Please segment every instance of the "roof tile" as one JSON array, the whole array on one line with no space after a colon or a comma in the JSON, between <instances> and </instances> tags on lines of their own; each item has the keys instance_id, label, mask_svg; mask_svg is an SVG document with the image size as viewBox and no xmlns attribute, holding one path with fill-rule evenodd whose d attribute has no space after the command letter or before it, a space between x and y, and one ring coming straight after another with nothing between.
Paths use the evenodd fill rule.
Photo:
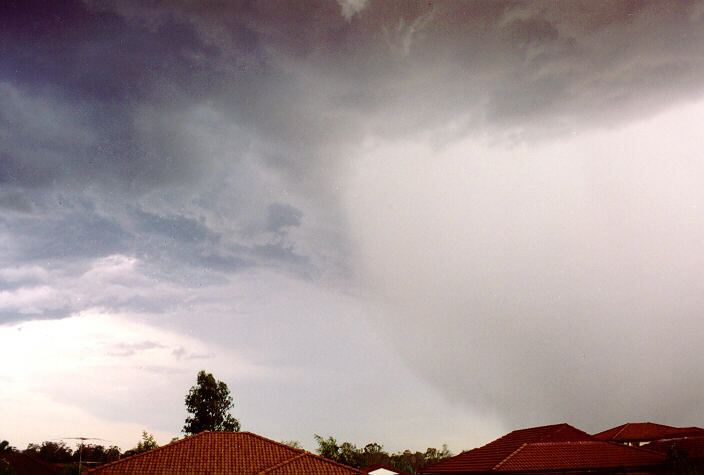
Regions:
<instances>
[{"instance_id":1,"label":"roof tile","mask_svg":"<svg viewBox=\"0 0 704 475\"><path fill-rule=\"evenodd\" d=\"M602 441L572 441L562 442L527 443L493 469L501 472L566 470L646 467L663 464L664 460L664 455L646 450Z\"/></svg>"},{"instance_id":2,"label":"roof tile","mask_svg":"<svg viewBox=\"0 0 704 475\"><path fill-rule=\"evenodd\" d=\"M155 449L135 455L92 469L89 473L102 474L143 474L147 475L226 474L257 475L261 473L284 474L302 473L361 474L358 470L339 464L249 432L210 432L206 431ZM303 471L290 471L289 467L296 468L301 464L307 468ZM277 471L265 472L276 467Z\"/></svg>"},{"instance_id":3,"label":"roof tile","mask_svg":"<svg viewBox=\"0 0 704 475\"><path fill-rule=\"evenodd\" d=\"M490 471L526 443L540 442L589 441L595 440L592 436L568 424L560 424L516 430L492 442L483 446L444 460L425 468L422 473L438 473L464 471Z\"/></svg>"},{"instance_id":4,"label":"roof tile","mask_svg":"<svg viewBox=\"0 0 704 475\"><path fill-rule=\"evenodd\" d=\"M652 441L660 439L680 437L695 435L704 435L704 429L697 427L675 427L647 422L642 423L628 423L601 432L593 435L599 440L621 442L635 442Z\"/></svg>"}]
</instances>

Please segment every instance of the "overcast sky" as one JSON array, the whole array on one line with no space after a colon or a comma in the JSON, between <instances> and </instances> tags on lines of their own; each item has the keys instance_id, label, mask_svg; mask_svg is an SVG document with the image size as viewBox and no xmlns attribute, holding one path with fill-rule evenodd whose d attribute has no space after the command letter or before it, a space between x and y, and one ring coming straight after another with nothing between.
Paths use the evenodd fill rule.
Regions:
<instances>
[{"instance_id":1,"label":"overcast sky","mask_svg":"<svg viewBox=\"0 0 704 475\"><path fill-rule=\"evenodd\" d=\"M130 449L146 428L163 444L180 432L186 415L184 397L201 368L229 384L242 428L278 440L297 440L312 450L314 433L362 444L376 440L390 450L447 445L455 452L481 445L513 429L565 421L591 433L632 421L704 427L702 356L704 292L704 134L704 3L696 1L457 1L329 0L298 2L169 2L69 0L62 2L5 1L0 5L0 378L0 437L23 449L28 442L79 436L96 437Z\"/></svg>"}]
</instances>

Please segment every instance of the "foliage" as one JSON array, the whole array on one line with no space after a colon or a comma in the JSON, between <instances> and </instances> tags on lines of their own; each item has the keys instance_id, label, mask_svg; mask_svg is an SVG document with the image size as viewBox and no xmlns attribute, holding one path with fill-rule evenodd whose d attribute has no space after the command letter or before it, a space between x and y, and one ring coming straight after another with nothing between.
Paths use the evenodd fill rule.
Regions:
<instances>
[{"instance_id":1,"label":"foliage","mask_svg":"<svg viewBox=\"0 0 704 475\"><path fill-rule=\"evenodd\" d=\"M61 472L61 475L80 475L82 472L81 465L78 463L72 463L64 466Z\"/></svg>"},{"instance_id":2,"label":"foliage","mask_svg":"<svg viewBox=\"0 0 704 475\"><path fill-rule=\"evenodd\" d=\"M46 462L66 464L81 461L92 466L100 465L117 460L122 456L119 447L113 445L107 448L105 446L93 444L82 444L74 451L63 442L44 441L41 445L33 444L29 444L24 453L32 455Z\"/></svg>"},{"instance_id":3,"label":"foliage","mask_svg":"<svg viewBox=\"0 0 704 475\"><path fill-rule=\"evenodd\" d=\"M74 459L74 451L63 442L46 441L39 445L30 443L24 453L30 454L50 463L71 463Z\"/></svg>"},{"instance_id":4,"label":"foliage","mask_svg":"<svg viewBox=\"0 0 704 475\"><path fill-rule=\"evenodd\" d=\"M440 461L453 455L444 443L442 449L428 448L424 453L416 451L415 453L408 450L398 453L392 455L389 465L399 470L412 474L416 474L420 470L426 466Z\"/></svg>"},{"instance_id":5,"label":"foliage","mask_svg":"<svg viewBox=\"0 0 704 475\"><path fill-rule=\"evenodd\" d=\"M689 457L686 451L675 444L673 444L668 450L666 458L666 468L669 473L680 475L691 475L699 473L695 465Z\"/></svg>"},{"instance_id":6,"label":"foliage","mask_svg":"<svg viewBox=\"0 0 704 475\"><path fill-rule=\"evenodd\" d=\"M0 459L0 475L17 475L16 471L4 460Z\"/></svg>"},{"instance_id":7,"label":"foliage","mask_svg":"<svg viewBox=\"0 0 704 475\"><path fill-rule=\"evenodd\" d=\"M145 430L142 430L142 440L138 443L136 447L127 451L123 454L123 458L129 456L148 451L159 447L158 443L155 441L154 437Z\"/></svg>"},{"instance_id":8,"label":"foliage","mask_svg":"<svg viewBox=\"0 0 704 475\"><path fill-rule=\"evenodd\" d=\"M299 441L295 440L282 440L281 443L290 447L301 450L303 449L303 447Z\"/></svg>"},{"instance_id":9,"label":"foliage","mask_svg":"<svg viewBox=\"0 0 704 475\"><path fill-rule=\"evenodd\" d=\"M228 387L224 382L216 380L212 374L201 370L197 376L197 384L191 388L185 399L187 410L192 415L187 417L182 431L188 435L196 434L205 431L239 431L240 427L239 421L228 412L234 405Z\"/></svg>"},{"instance_id":10,"label":"foliage","mask_svg":"<svg viewBox=\"0 0 704 475\"><path fill-rule=\"evenodd\" d=\"M84 444L80 447L82 452L80 457L83 462L96 466L115 461L120 459L122 455L119 447L113 445L107 448L103 445L91 444ZM78 454L74 453L74 461L76 461Z\"/></svg>"},{"instance_id":11,"label":"foliage","mask_svg":"<svg viewBox=\"0 0 704 475\"><path fill-rule=\"evenodd\" d=\"M408 450L401 453L396 453L391 455L383 450L383 446L377 443L369 443L359 450L353 443L345 442L339 445L336 439L330 436L326 439L316 434L315 439L318 444L317 452L321 456L340 463L357 468L362 466L379 464L387 465L410 474L414 474L427 465L428 465L453 455L444 444L441 450L434 448L429 448L424 452L412 452Z\"/></svg>"},{"instance_id":12,"label":"foliage","mask_svg":"<svg viewBox=\"0 0 704 475\"><path fill-rule=\"evenodd\" d=\"M11 446L9 442L7 440L3 440L1 441L0 442L0 453L7 452L14 452L15 448Z\"/></svg>"}]
</instances>

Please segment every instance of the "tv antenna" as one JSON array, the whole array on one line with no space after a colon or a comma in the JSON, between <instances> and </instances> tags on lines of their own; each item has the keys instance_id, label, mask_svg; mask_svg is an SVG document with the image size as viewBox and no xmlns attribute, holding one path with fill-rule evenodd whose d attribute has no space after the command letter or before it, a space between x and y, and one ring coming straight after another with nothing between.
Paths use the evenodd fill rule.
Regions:
<instances>
[{"instance_id":1,"label":"tv antenna","mask_svg":"<svg viewBox=\"0 0 704 475\"><path fill-rule=\"evenodd\" d=\"M80 440L79 447L79 470L82 470L82 449L85 441L90 440L96 440L108 442L110 441L103 439L99 438L85 437L77 436L79 437L65 437L54 440Z\"/></svg>"}]
</instances>

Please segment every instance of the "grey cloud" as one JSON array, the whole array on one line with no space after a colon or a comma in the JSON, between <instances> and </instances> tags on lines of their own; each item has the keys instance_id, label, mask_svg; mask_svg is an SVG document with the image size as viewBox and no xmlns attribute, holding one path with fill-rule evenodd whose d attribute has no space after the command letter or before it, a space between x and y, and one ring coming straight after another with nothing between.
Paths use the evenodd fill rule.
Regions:
<instances>
[{"instance_id":1,"label":"grey cloud","mask_svg":"<svg viewBox=\"0 0 704 475\"><path fill-rule=\"evenodd\" d=\"M172 240L190 243L199 243L217 240L217 236L205 226L201 223L195 220L181 216L160 216L139 210L136 210L133 215L137 223L137 227L141 233L148 234L155 234L166 237Z\"/></svg>"},{"instance_id":2,"label":"grey cloud","mask_svg":"<svg viewBox=\"0 0 704 475\"><path fill-rule=\"evenodd\" d=\"M130 248L131 236L122 229L119 224L107 218L89 214L73 212L60 217L24 218L0 221L5 233L14 237L16 241L15 259L21 262L43 261L52 259L65 260L79 258L89 258L107 255L123 251Z\"/></svg>"},{"instance_id":3,"label":"grey cloud","mask_svg":"<svg viewBox=\"0 0 704 475\"><path fill-rule=\"evenodd\" d=\"M16 309L0 309L0 325L12 324L25 321L51 319L59 319L71 316L73 309L67 306L65 306L58 308L49 308L43 307L34 312L20 311Z\"/></svg>"},{"instance_id":4,"label":"grey cloud","mask_svg":"<svg viewBox=\"0 0 704 475\"><path fill-rule=\"evenodd\" d=\"M119 343L111 345L107 351L110 356L127 357L135 355L137 353L152 349L164 348L164 346L158 343L151 341L143 341L145 342L127 344L125 343Z\"/></svg>"},{"instance_id":5,"label":"grey cloud","mask_svg":"<svg viewBox=\"0 0 704 475\"><path fill-rule=\"evenodd\" d=\"M703 194L697 180L701 167L691 154L701 143L692 125L661 118L653 125L592 136L586 143L565 141L556 147L458 148L456 157L433 150L414 151L411 146L367 158L371 164L382 155L388 160L375 177L362 176L353 188L355 204L348 208L357 247L359 277L372 294L390 307L378 324L413 369L442 390L451 400L505 419L513 428L566 420L594 432L618 420L658 419L681 425L701 417L701 406L692 403L691 393L697 393L704 383L695 373L701 354L698 343L704 333L697 316L703 301L698 243L704 234L695 214Z\"/></svg>"},{"instance_id":6,"label":"grey cloud","mask_svg":"<svg viewBox=\"0 0 704 475\"><path fill-rule=\"evenodd\" d=\"M470 111L493 120L483 125L520 123L532 117L549 122L564 114L579 122L594 126L594 112L603 117L605 110L615 121L630 118L644 108L659 108L670 104L648 87L638 87L639 79L661 77L651 66L675 61L685 66L668 85L660 85L682 100L703 90L696 78L703 66L699 48L703 40L696 5L686 2L653 2L592 4L581 2L560 5L553 2L474 2L417 3L372 2L347 22L332 2L322 3L304 16L290 5L244 7L240 4L196 11L183 2L164 8L144 7L134 2L123 2L113 7L134 22L148 11L148 18L178 18L196 28L202 40L227 51L240 51L242 44L236 36L244 24L258 38L256 50L271 74L252 95L253 102L234 105L247 111L262 131L271 130L269 138L286 137L290 143L312 131L344 129L354 134L360 132L354 120L324 109L357 88L377 96L364 110L374 127L383 127L401 121L396 130L410 132L452 119L456 115ZM501 100L505 97L534 97L532 102L512 112ZM624 96L618 110L612 108L610 98L616 86ZM333 128L315 118L315 112L332 119ZM627 90L618 85L635 81L635 86ZM572 87L554 88L569 82Z\"/></svg>"},{"instance_id":7,"label":"grey cloud","mask_svg":"<svg viewBox=\"0 0 704 475\"><path fill-rule=\"evenodd\" d=\"M306 279L359 266L347 245L359 238L344 209L348 166L378 141L428 140L441 150L466 135L533 146L537 139L564 138L565 133L623 125L701 96L704 89L704 18L700 4L690 2L406 1L321 2L70 2L59 5L5 2L0 13L0 245L1 267L30 263L46 266L46 284L64 299L59 306L29 299L26 308L49 318L92 306L162 314L197 306L234 274L245 269L270 266ZM434 235L413 226L395 233L393 219L409 205L419 211L444 190L418 179L418 189L367 231L377 239L395 237L378 265L388 267L368 281L408 319L392 316L378 326L391 325L399 350L417 371L457 401L471 400L526 425L550 414L579 419L576 409L611 417L657 411L656 393L678 405L666 413L679 418L701 384L684 382L689 365L676 366L693 346L698 332L691 332L680 347L668 353L669 336L657 341L661 358L646 363L661 375L669 373L671 388L657 382L638 360L648 338L672 334L658 317L669 310L642 304L628 279L639 273L640 255L607 240L613 230L597 208L585 210L554 183L600 188L595 178L512 175L519 165L484 169L474 156L459 168L474 171L456 201L439 203L425 221L470 201L476 205L459 218L475 227L461 242L449 229ZM670 260L654 246L637 249L658 257L638 284L659 302L679 302L673 326L691 327L699 303L694 270L677 252ZM84 275L111 254L138 258L140 264L123 278ZM615 229L624 243L640 233L627 207L610 218L633 226ZM632 414L620 404L602 404L593 387L609 387L611 398L634 400ZM363 211L374 216L397 196L391 186ZM670 265L671 274L688 276L685 286L663 285L657 271ZM2 288L10 293L35 286L36 280L16 281L3 277ZM628 332L638 317L653 322L646 336ZM585 165L596 176L629 176L622 171ZM674 242L658 231L667 221L643 229L666 245ZM14 307L2 310L1 319L29 318ZM626 388L619 378L635 366L641 370ZM468 263L443 249L454 246L469 254ZM608 210L623 196L611 192L601 205ZM404 347L437 349L436 359ZM422 241L406 255L394 255L415 239ZM596 243L580 239L599 229ZM368 179L393 179L377 170ZM571 374L582 375L578 383L569 384ZM540 168L539 157L525 160Z\"/></svg>"},{"instance_id":8,"label":"grey cloud","mask_svg":"<svg viewBox=\"0 0 704 475\"><path fill-rule=\"evenodd\" d=\"M275 203L269 206L266 227L267 231L275 233L281 233L290 227L296 227L300 225L303 214L301 211L292 206L279 203Z\"/></svg>"},{"instance_id":9,"label":"grey cloud","mask_svg":"<svg viewBox=\"0 0 704 475\"><path fill-rule=\"evenodd\" d=\"M7 192L5 193L0 193L0 208L21 213L31 213L34 208L32 202L25 194L18 192Z\"/></svg>"},{"instance_id":10,"label":"grey cloud","mask_svg":"<svg viewBox=\"0 0 704 475\"><path fill-rule=\"evenodd\" d=\"M208 359L214 356L211 354L201 354L189 352L183 347L178 347L173 350L172 353L177 359L193 360L200 359Z\"/></svg>"}]
</instances>

